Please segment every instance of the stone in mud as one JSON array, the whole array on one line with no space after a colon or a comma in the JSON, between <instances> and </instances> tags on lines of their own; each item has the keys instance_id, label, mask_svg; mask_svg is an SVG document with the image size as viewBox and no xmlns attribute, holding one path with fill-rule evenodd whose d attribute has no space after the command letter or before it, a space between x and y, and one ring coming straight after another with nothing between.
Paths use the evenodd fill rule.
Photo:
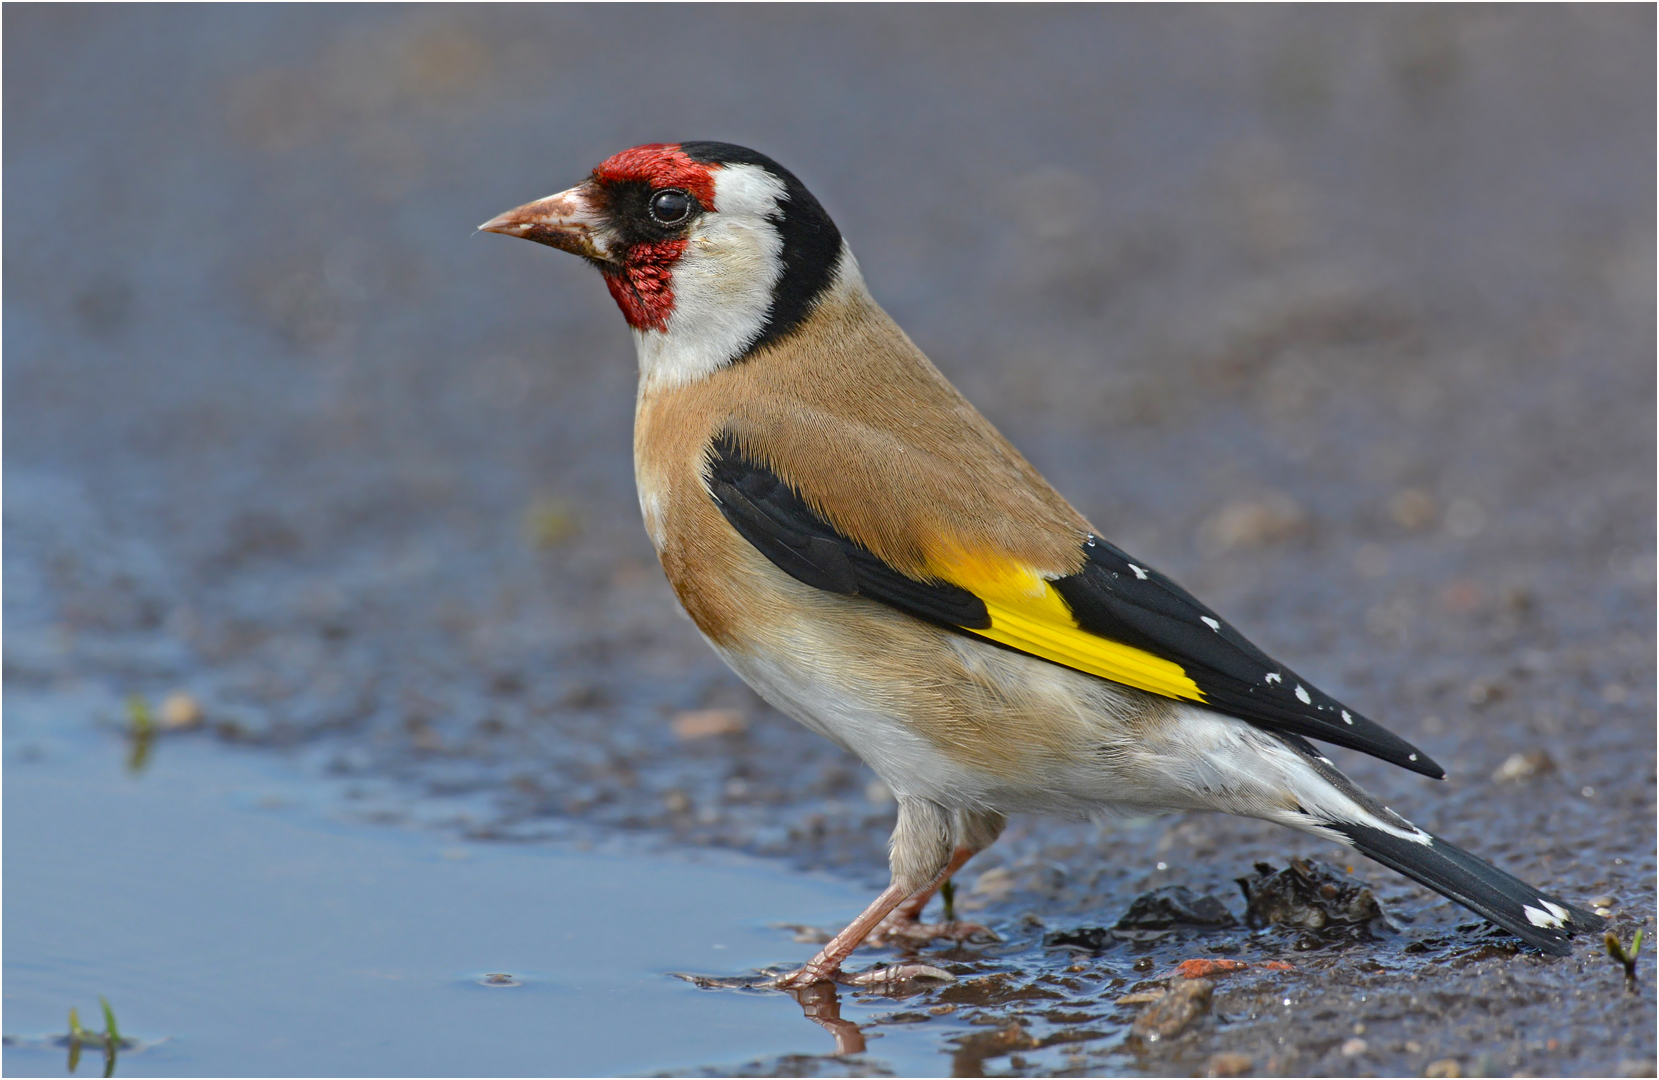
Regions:
<instances>
[{"instance_id":1,"label":"stone in mud","mask_svg":"<svg viewBox=\"0 0 1659 1080\"><path fill-rule=\"evenodd\" d=\"M1136 1017L1131 1029L1132 1036L1149 1043L1174 1037L1210 1010L1213 996L1214 983L1204 978L1179 982L1158 1000L1150 1004Z\"/></svg>"},{"instance_id":2,"label":"stone in mud","mask_svg":"<svg viewBox=\"0 0 1659 1080\"><path fill-rule=\"evenodd\" d=\"M1081 927L1073 930L1058 931L1045 935L1044 944L1050 948L1062 948L1097 953L1101 952L1116 940L1109 929L1102 927Z\"/></svg>"},{"instance_id":3,"label":"stone in mud","mask_svg":"<svg viewBox=\"0 0 1659 1080\"><path fill-rule=\"evenodd\" d=\"M1248 1075L1254 1068L1254 1061L1249 1055L1233 1052L1217 1052L1209 1058L1203 1075L1207 1077L1232 1077Z\"/></svg>"},{"instance_id":4,"label":"stone in mud","mask_svg":"<svg viewBox=\"0 0 1659 1080\"><path fill-rule=\"evenodd\" d=\"M1362 882L1326 864L1294 858L1286 869L1277 871L1268 863L1255 863L1255 873L1237 880L1247 901L1246 923L1253 929L1276 925L1321 932L1364 927L1383 916L1383 912L1371 889Z\"/></svg>"},{"instance_id":5,"label":"stone in mud","mask_svg":"<svg viewBox=\"0 0 1659 1080\"><path fill-rule=\"evenodd\" d=\"M1070 948L1099 953L1115 940L1144 942L1152 941L1184 929L1209 930L1230 928L1238 925L1237 919L1220 900L1209 894L1197 895L1185 886L1176 885L1155 889L1136 898L1125 913L1112 928L1088 927L1052 933L1045 938L1045 945L1056 948Z\"/></svg>"},{"instance_id":6,"label":"stone in mud","mask_svg":"<svg viewBox=\"0 0 1659 1080\"><path fill-rule=\"evenodd\" d=\"M1181 929L1214 930L1237 926L1239 922L1220 900L1210 894L1196 895L1184 885L1162 887L1137 897L1112 929L1113 936L1127 940L1151 940Z\"/></svg>"}]
</instances>

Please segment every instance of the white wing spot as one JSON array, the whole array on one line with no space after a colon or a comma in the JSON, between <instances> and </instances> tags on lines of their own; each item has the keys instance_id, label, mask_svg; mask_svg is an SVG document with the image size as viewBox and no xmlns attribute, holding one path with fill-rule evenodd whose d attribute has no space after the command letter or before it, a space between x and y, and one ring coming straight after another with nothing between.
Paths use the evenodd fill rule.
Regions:
<instances>
[{"instance_id":1,"label":"white wing spot","mask_svg":"<svg viewBox=\"0 0 1659 1080\"><path fill-rule=\"evenodd\" d=\"M1265 680L1267 684L1275 684L1281 682L1282 678L1280 674L1271 672L1266 675Z\"/></svg>"},{"instance_id":2,"label":"white wing spot","mask_svg":"<svg viewBox=\"0 0 1659 1080\"><path fill-rule=\"evenodd\" d=\"M1413 761L1417 761L1419 756L1415 753L1408 754L1408 760Z\"/></svg>"},{"instance_id":3,"label":"white wing spot","mask_svg":"<svg viewBox=\"0 0 1659 1080\"><path fill-rule=\"evenodd\" d=\"M1201 617L1201 622L1208 626L1214 631L1219 632L1220 626L1218 621L1208 616Z\"/></svg>"},{"instance_id":4,"label":"white wing spot","mask_svg":"<svg viewBox=\"0 0 1659 1080\"><path fill-rule=\"evenodd\" d=\"M1529 906L1523 906L1523 910L1531 923L1537 927L1554 929L1562 926L1562 920L1551 914ZM1554 906L1545 901L1539 900L1548 907Z\"/></svg>"},{"instance_id":5,"label":"white wing spot","mask_svg":"<svg viewBox=\"0 0 1659 1080\"><path fill-rule=\"evenodd\" d=\"M1311 697L1303 686L1298 684L1295 689L1295 695L1299 701L1305 704L1311 704Z\"/></svg>"},{"instance_id":6,"label":"white wing spot","mask_svg":"<svg viewBox=\"0 0 1659 1080\"><path fill-rule=\"evenodd\" d=\"M1540 899L1546 909L1547 909L1560 920L1564 922L1568 921L1570 917L1568 912L1559 905Z\"/></svg>"},{"instance_id":7,"label":"white wing spot","mask_svg":"<svg viewBox=\"0 0 1659 1080\"><path fill-rule=\"evenodd\" d=\"M1141 567L1132 563L1127 564L1139 580L1147 580L1148 576L1147 572Z\"/></svg>"},{"instance_id":8,"label":"white wing spot","mask_svg":"<svg viewBox=\"0 0 1659 1080\"><path fill-rule=\"evenodd\" d=\"M1343 710L1341 714L1343 721L1351 726L1354 723L1353 718L1347 710Z\"/></svg>"}]
</instances>

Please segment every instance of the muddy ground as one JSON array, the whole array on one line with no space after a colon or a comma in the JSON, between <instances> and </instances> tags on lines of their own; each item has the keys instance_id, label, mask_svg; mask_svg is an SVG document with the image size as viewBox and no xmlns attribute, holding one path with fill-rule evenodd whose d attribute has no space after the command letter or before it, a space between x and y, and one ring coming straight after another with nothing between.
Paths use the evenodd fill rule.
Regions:
<instances>
[{"instance_id":1,"label":"muddy ground","mask_svg":"<svg viewBox=\"0 0 1659 1080\"><path fill-rule=\"evenodd\" d=\"M677 611L637 520L630 461L632 344L603 287L575 259L469 230L497 211L566 186L608 153L639 142L711 137L755 146L796 170L840 223L877 296L936 362L1110 538L1176 577L1276 655L1426 749L1451 773L1439 784L1342 751L1339 764L1416 821L1574 900L1608 896L1617 933L1654 928L1654 15L1651 7L1274 9L908 8L90 8L5 9L5 683L33 691L91 683L158 702L178 691L201 706L195 738L313 751L365 818L517 842L629 832L652 843L726 846L880 885L892 803L864 766L769 710L720 664ZM1564 961L1519 952L1461 910L1367 862L1353 866L1391 915L1358 939L1236 928L1074 951L1045 945L1047 934L1111 925L1148 889L1178 884L1244 912L1236 880L1259 862L1343 854L1256 822L1180 817L1090 825L1022 818L961 876L960 905L1005 941L922 952L961 981L902 1000L847 1000L868 1034L929 1023L956 1073L1653 1074L1655 999L1647 957L1634 990L1593 941ZM1246 960L1183 1029L1153 1042L1131 1034L1136 995L1188 958ZM755 1074L882 1072L880 1040L859 1056L760 1059Z\"/></svg>"}]
</instances>

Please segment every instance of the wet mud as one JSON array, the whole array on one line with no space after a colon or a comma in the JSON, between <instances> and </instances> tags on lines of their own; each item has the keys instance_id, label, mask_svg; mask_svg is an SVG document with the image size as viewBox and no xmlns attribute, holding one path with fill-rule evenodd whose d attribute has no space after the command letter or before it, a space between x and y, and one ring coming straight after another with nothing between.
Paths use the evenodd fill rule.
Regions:
<instances>
[{"instance_id":1,"label":"wet mud","mask_svg":"<svg viewBox=\"0 0 1659 1080\"><path fill-rule=\"evenodd\" d=\"M1069 9L111 9L7 7L4 679L8 694L103 696L62 718L162 755L187 742L298 754L345 816L475 843L552 844L617 837L658 852L722 848L880 888L892 797L863 765L770 710L719 663L675 606L638 522L630 467L633 349L604 289L576 259L467 232L499 209L566 186L609 152L650 139L721 138L757 146L797 172L836 218L879 298L935 361L1109 538L1175 577L1274 654L1434 755L1451 776L1438 784L1335 749L1337 763L1399 812L1543 888L1605 908L1620 940L1655 929L1653 10L1648 8L1181 11ZM1180 815L1089 824L1023 818L959 876L955 908L1002 940L857 953L855 967L919 958L956 978L894 994L826 987L800 1002L803 1054L706 1053L673 1074L1653 1075L1656 974L1645 950L1633 984L1597 941L1545 959L1384 868L1258 822ZM775 966L810 955L812 934L778 928ZM31 754L31 736L7 729L7 772ZM737 1010L763 990L709 984Z\"/></svg>"}]
</instances>

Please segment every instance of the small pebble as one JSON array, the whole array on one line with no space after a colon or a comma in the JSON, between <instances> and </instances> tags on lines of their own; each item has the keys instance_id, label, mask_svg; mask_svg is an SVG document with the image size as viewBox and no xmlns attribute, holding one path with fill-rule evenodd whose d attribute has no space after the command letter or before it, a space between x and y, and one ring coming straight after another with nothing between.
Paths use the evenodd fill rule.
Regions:
<instances>
[{"instance_id":1,"label":"small pebble","mask_svg":"<svg viewBox=\"0 0 1659 1080\"><path fill-rule=\"evenodd\" d=\"M1240 499L1227 504L1208 519L1200 529L1199 539L1201 548L1217 553L1236 548L1262 547L1292 539L1304 534L1308 528L1308 515L1292 498L1282 492L1270 491L1257 498Z\"/></svg>"},{"instance_id":2,"label":"small pebble","mask_svg":"<svg viewBox=\"0 0 1659 1080\"><path fill-rule=\"evenodd\" d=\"M1175 1036L1200 1017L1210 1011L1213 995L1214 984L1207 979L1182 980L1166 994L1148 1005L1136 1018L1132 1026L1132 1034L1149 1043Z\"/></svg>"},{"instance_id":3,"label":"small pebble","mask_svg":"<svg viewBox=\"0 0 1659 1080\"><path fill-rule=\"evenodd\" d=\"M161 726L166 729L181 729L193 727L202 721L202 708L194 697L182 691L175 691L167 696L160 707L159 716Z\"/></svg>"},{"instance_id":4,"label":"small pebble","mask_svg":"<svg viewBox=\"0 0 1659 1080\"><path fill-rule=\"evenodd\" d=\"M1432 495L1420 489L1406 489L1397 493L1389 503L1389 516L1401 527L1415 531L1423 528L1431 523L1436 513L1436 504Z\"/></svg>"},{"instance_id":5,"label":"small pebble","mask_svg":"<svg viewBox=\"0 0 1659 1080\"><path fill-rule=\"evenodd\" d=\"M1176 965L1174 973L1180 977L1190 979L1220 976L1247 969L1249 965L1242 961L1226 959L1190 959Z\"/></svg>"},{"instance_id":6,"label":"small pebble","mask_svg":"<svg viewBox=\"0 0 1659 1080\"><path fill-rule=\"evenodd\" d=\"M742 734L746 729L747 723L743 713L733 709L704 709L685 711L676 714L671 721L671 730L680 740L689 741L718 736Z\"/></svg>"},{"instance_id":7,"label":"small pebble","mask_svg":"<svg viewBox=\"0 0 1659 1080\"><path fill-rule=\"evenodd\" d=\"M1521 780L1556 769L1556 764L1548 754L1540 749L1528 752L1511 754L1491 775L1492 781L1498 783Z\"/></svg>"},{"instance_id":8,"label":"small pebble","mask_svg":"<svg viewBox=\"0 0 1659 1080\"><path fill-rule=\"evenodd\" d=\"M1356 1037L1345 1041L1340 1048L1341 1056L1350 1058L1356 1057L1368 1051L1368 1044L1364 1039Z\"/></svg>"},{"instance_id":9,"label":"small pebble","mask_svg":"<svg viewBox=\"0 0 1659 1080\"><path fill-rule=\"evenodd\" d=\"M1448 1080L1455 1080L1463 1076L1459 1061L1454 1058L1445 1058L1431 1063L1424 1069L1424 1076L1430 1078L1448 1078Z\"/></svg>"},{"instance_id":10,"label":"small pebble","mask_svg":"<svg viewBox=\"0 0 1659 1080\"><path fill-rule=\"evenodd\" d=\"M1209 1077L1229 1077L1242 1076L1251 1072L1254 1067L1253 1059L1244 1053L1222 1052L1211 1055L1205 1069L1205 1075Z\"/></svg>"}]
</instances>

